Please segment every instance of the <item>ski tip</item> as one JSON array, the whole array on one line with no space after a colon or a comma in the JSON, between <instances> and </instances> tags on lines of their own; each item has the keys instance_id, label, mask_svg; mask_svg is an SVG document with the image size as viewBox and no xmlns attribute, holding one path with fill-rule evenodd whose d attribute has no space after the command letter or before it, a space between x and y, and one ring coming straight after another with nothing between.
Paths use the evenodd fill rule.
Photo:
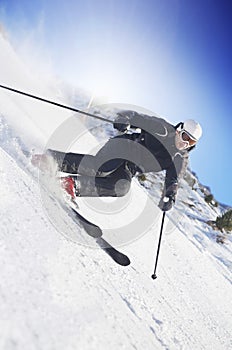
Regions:
<instances>
[{"instance_id":1,"label":"ski tip","mask_svg":"<svg viewBox=\"0 0 232 350\"><path fill-rule=\"evenodd\" d=\"M129 266L130 264L131 263L129 258L127 256L126 259L125 258L123 266Z\"/></svg>"},{"instance_id":2,"label":"ski tip","mask_svg":"<svg viewBox=\"0 0 232 350\"><path fill-rule=\"evenodd\" d=\"M124 254L119 251L115 248L103 238L99 238L98 240L97 238L97 243L112 259L118 264L122 266L126 266L130 265L130 259Z\"/></svg>"}]
</instances>

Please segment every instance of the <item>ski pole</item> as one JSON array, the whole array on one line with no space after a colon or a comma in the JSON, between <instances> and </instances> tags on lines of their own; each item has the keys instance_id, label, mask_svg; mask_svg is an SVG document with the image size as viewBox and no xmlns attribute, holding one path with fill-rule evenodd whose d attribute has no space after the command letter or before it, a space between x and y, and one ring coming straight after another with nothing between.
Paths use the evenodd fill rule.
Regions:
<instances>
[{"instance_id":1,"label":"ski pole","mask_svg":"<svg viewBox=\"0 0 232 350\"><path fill-rule=\"evenodd\" d=\"M161 243L163 228L165 216L166 212L164 211L163 213L161 226L159 239L157 251L155 265L154 272L151 277L153 278L151 279L156 279L157 277L156 272L158 261L159 254Z\"/></svg>"},{"instance_id":2,"label":"ski pole","mask_svg":"<svg viewBox=\"0 0 232 350\"><path fill-rule=\"evenodd\" d=\"M69 106L65 105L49 100L43 98L38 96L34 95L18 90L2 85L0 85L0 88L8 90L12 92L20 94L28 97L33 98L40 101L51 104L57 106L61 108L67 109L78 113L92 117L109 123L113 123L115 122L100 116L97 116L93 114L86 112L80 110Z\"/></svg>"}]
</instances>

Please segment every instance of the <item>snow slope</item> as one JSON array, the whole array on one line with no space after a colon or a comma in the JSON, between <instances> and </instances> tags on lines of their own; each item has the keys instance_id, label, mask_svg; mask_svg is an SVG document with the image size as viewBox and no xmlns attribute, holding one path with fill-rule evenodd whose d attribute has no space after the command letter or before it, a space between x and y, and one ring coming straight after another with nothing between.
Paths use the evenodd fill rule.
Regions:
<instances>
[{"instance_id":1,"label":"snow slope","mask_svg":"<svg viewBox=\"0 0 232 350\"><path fill-rule=\"evenodd\" d=\"M175 209L167 217L158 270L158 279L153 282L151 278L158 238L161 215L156 205L160 194L161 176L149 178L141 187L136 179L133 184L130 203L135 213L139 213L141 204L147 201L147 192L151 195L149 209L154 215L150 229L140 238L122 246L120 250L130 257L131 265L125 268L118 266L92 242L91 246L75 243L75 239L78 235L85 237L83 230L59 207L59 203L54 201L54 207L59 212L60 224L68 227L68 234L63 235L50 220L41 200L41 191L36 172L21 150L33 147L43 148L54 127L47 115L52 115L57 126L69 116L37 105L0 91L0 173L1 177L0 188L1 200L0 213L0 349L69 349L219 349L231 349L231 308L231 241L222 246L215 242L216 233L204 221L216 218L220 209L212 209L205 203L200 192L191 190L186 181L182 182ZM17 56L7 41L0 36L0 73L9 84L13 82L38 92L40 84L29 73L30 79L25 79L27 68L22 66ZM124 223L128 218L128 210L122 211L112 219L99 214L92 218L103 226L105 237L114 242L113 227L119 219ZM55 98L58 94L55 81L54 86L42 84L40 95L48 93ZM84 148L98 143L86 130ZM132 198L136 192L137 201Z\"/></svg>"}]
</instances>

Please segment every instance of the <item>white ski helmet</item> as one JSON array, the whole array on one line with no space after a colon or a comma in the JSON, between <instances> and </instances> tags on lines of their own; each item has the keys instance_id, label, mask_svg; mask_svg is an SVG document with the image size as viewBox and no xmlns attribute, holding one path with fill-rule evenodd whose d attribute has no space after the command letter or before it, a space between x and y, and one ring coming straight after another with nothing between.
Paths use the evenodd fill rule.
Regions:
<instances>
[{"instance_id":1,"label":"white ski helmet","mask_svg":"<svg viewBox=\"0 0 232 350\"><path fill-rule=\"evenodd\" d=\"M199 123L194 120L190 119L188 119L183 123L183 127L182 130L184 130L190 135L193 140L198 141L202 135L202 129Z\"/></svg>"}]
</instances>

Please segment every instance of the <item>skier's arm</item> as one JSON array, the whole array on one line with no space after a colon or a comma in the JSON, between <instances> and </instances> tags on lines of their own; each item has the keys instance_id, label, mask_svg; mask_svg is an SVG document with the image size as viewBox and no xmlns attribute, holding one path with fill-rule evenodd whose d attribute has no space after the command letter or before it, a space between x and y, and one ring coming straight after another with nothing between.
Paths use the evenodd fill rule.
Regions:
<instances>
[{"instance_id":1,"label":"skier's arm","mask_svg":"<svg viewBox=\"0 0 232 350\"><path fill-rule=\"evenodd\" d=\"M155 117L137 113L137 112L129 110L130 111L124 111L117 113L117 116L114 122L114 128L124 133L127 129L131 128L135 128L133 129L139 128L149 133L154 132L163 133L164 129L164 124L167 124L166 123L163 119Z\"/></svg>"},{"instance_id":2,"label":"skier's arm","mask_svg":"<svg viewBox=\"0 0 232 350\"><path fill-rule=\"evenodd\" d=\"M183 156L179 154L174 158L174 160L171 166L166 170L166 174L164 188L161 200L160 201L159 206L163 211L167 211L171 209L173 204L175 203L175 200L178 188L178 184L179 180L183 177L186 171L188 163L188 156Z\"/></svg>"}]
</instances>

